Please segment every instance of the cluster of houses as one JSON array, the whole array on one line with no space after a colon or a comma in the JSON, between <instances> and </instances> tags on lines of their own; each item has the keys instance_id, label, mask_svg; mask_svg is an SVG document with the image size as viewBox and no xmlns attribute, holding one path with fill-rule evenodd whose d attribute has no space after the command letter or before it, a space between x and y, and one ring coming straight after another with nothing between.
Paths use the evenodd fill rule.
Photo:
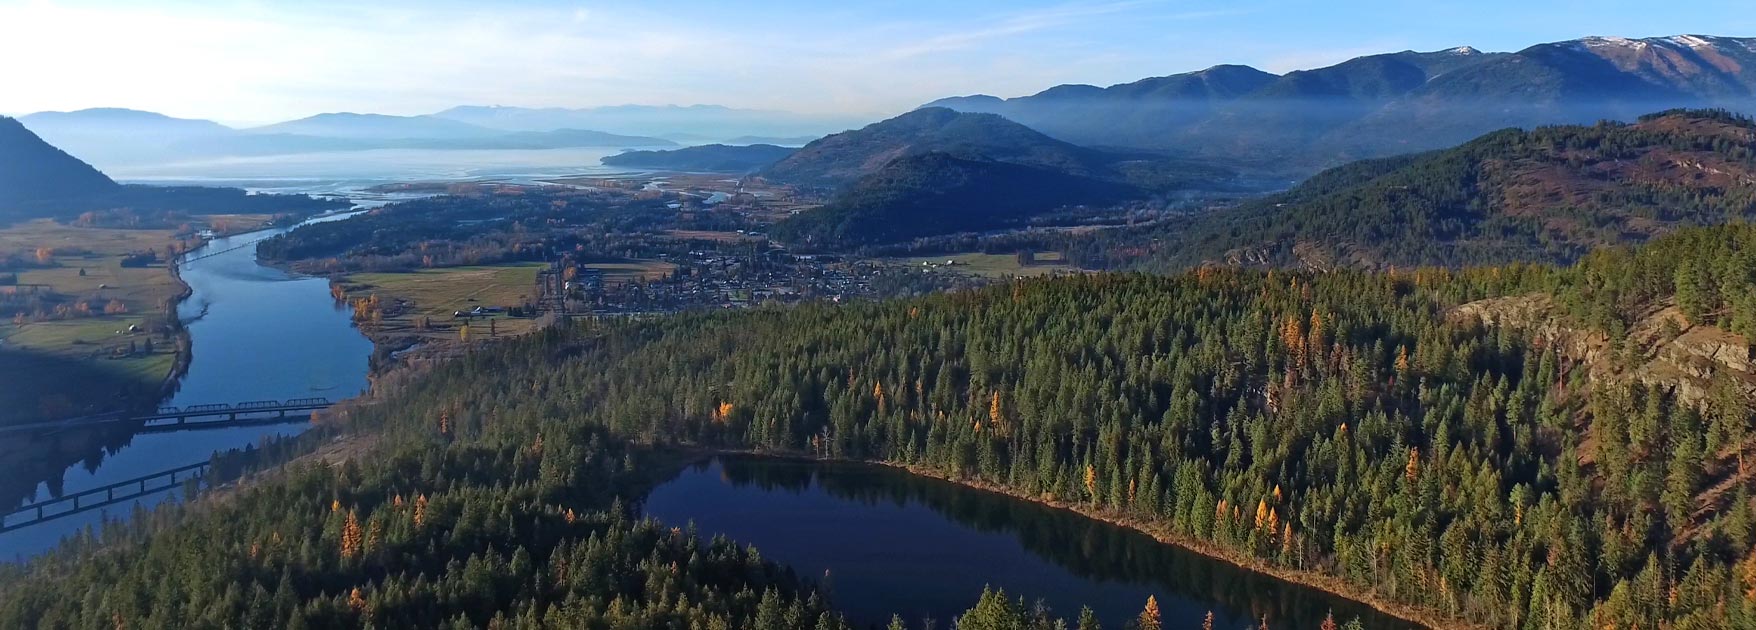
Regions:
<instances>
[{"instance_id":1,"label":"cluster of houses","mask_svg":"<svg viewBox=\"0 0 1756 630\"><path fill-rule=\"evenodd\" d=\"M833 258L795 257L776 251L744 256L708 251L692 251L684 255L663 255L661 259L676 268L661 278L644 279L606 274L601 269L580 265L564 288L568 298L568 310L575 313L622 314L671 312L687 310L747 308L770 303L787 303L815 299L839 300L872 295L872 278L883 270L879 265L843 263Z\"/></svg>"}]
</instances>

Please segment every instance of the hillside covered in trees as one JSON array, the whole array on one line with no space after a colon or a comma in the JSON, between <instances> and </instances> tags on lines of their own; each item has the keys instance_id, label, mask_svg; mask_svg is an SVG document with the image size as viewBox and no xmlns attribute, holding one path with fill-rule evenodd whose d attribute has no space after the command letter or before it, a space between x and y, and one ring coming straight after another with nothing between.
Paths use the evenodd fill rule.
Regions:
<instances>
[{"instance_id":1,"label":"hillside covered in trees","mask_svg":"<svg viewBox=\"0 0 1756 630\"><path fill-rule=\"evenodd\" d=\"M883 169L899 158L939 152L970 161L987 161L1035 167L1071 176L1109 180L1159 192L1206 187L1226 188L1236 174L1222 167L1146 153L1120 153L1079 146L1055 139L994 114L959 113L945 108L926 107L861 128L823 137L808 144L758 173L769 180L833 194Z\"/></svg>"},{"instance_id":2,"label":"hillside covered in trees","mask_svg":"<svg viewBox=\"0 0 1756 630\"><path fill-rule=\"evenodd\" d=\"M1634 124L1609 123L1495 132L1450 150L1360 162L1327 171L1282 194L1165 225L1161 230L1121 233L1100 240L1088 257L1093 264L1171 269L1209 263L1327 268L1489 264L1529 261L1571 262L1602 245L1638 243L1676 228L1756 219L1756 121L1716 111L1675 111L1649 116Z\"/></svg>"},{"instance_id":3,"label":"hillside covered in trees","mask_svg":"<svg viewBox=\"0 0 1756 630\"><path fill-rule=\"evenodd\" d=\"M824 206L807 210L774 225L770 233L783 241L809 247L847 247L895 242L925 236L1023 226L1031 219L1057 210L1084 207L1104 208L1139 195L1139 190L1123 184L1062 173L1051 169L991 161L969 160L937 152L900 157L873 174L864 177Z\"/></svg>"},{"instance_id":4,"label":"hillside covered in trees","mask_svg":"<svg viewBox=\"0 0 1756 630\"><path fill-rule=\"evenodd\" d=\"M1313 273L1204 269L1169 277L1106 275L1028 281L919 299L607 321L479 348L339 420L348 432L378 436L380 454L339 468L298 468L152 534L141 524L104 554L75 547L1 577L0 625L41 619L43 627L212 623L431 625L507 619L508 625L621 627L676 620L680 627L837 627L807 592L743 549L620 517L613 505L670 446L729 448L888 462L1040 499L1061 501L1245 562L1447 618L1509 628L1750 627L1756 618L1756 509L1746 457L1756 453L1749 341L1756 332L1756 226L1690 229L1635 250L1602 250L1567 268L1521 265L1473 269ZM1687 364L1706 392L1686 399L1642 364L1668 360L1661 347L1695 333L1714 333L1729 349ZM1477 314L1502 300L1535 296L1554 302L1552 318L1531 326ZM1651 338L1618 332L1678 310ZM1615 339L1602 348L1567 341L1556 331Z\"/></svg>"}]
</instances>

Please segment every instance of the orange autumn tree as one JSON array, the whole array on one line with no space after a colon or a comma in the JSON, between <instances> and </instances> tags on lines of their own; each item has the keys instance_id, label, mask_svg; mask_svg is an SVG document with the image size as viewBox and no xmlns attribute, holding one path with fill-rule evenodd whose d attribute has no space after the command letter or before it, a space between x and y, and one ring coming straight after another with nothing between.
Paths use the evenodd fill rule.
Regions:
<instances>
[{"instance_id":1,"label":"orange autumn tree","mask_svg":"<svg viewBox=\"0 0 1756 630\"><path fill-rule=\"evenodd\" d=\"M340 555L344 560L359 557L363 547L363 538L356 512L350 509L345 518L341 535L340 546Z\"/></svg>"},{"instance_id":2,"label":"orange autumn tree","mask_svg":"<svg viewBox=\"0 0 1756 630\"><path fill-rule=\"evenodd\" d=\"M1154 595L1149 595L1143 609L1139 615L1137 625L1140 630L1160 630L1162 626L1159 606Z\"/></svg>"}]
</instances>

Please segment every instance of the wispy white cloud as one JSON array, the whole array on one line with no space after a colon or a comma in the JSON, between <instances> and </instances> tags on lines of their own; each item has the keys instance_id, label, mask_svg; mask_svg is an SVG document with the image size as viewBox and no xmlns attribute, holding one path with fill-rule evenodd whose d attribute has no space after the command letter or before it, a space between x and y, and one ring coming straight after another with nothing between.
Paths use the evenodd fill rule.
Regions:
<instances>
[{"instance_id":1,"label":"wispy white cloud","mask_svg":"<svg viewBox=\"0 0 1756 630\"><path fill-rule=\"evenodd\" d=\"M1473 7L1410 17L1365 1L1352 12L1301 0L1165 0L1012 0L993 9L953 0L894 0L815 7L799 1L727 5L706 0L548 0L512 3L473 3L451 0L0 0L0 113L123 105L181 115L264 122L326 111L429 112L459 104L582 106L628 103L716 103L742 107L877 115L899 112L940 96L984 92L1012 97L1068 82L1104 84L1197 69L1218 63L1249 63L1274 72L1325 65L1358 55L1427 44L1426 49L1471 44L1488 50L1543 41L1536 32L1483 40L1510 28L1490 10ZM1682 16L1641 28L1700 32L1724 28L1728 7L1747 0L1703 0L1693 12L1721 15L1717 21L1697 26ZM1529 19L1529 29L1587 28L1564 20ZM1624 13L1596 12L1600 19L1640 22ZM1511 7L1520 0L1482 0Z\"/></svg>"},{"instance_id":2,"label":"wispy white cloud","mask_svg":"<svg viewBox=\"0 0 1756 630\"><path fill-rule=\"evenodd\" d=\"M1163 4L1163 0L1125 0L1115 2L1070 4L1047 8L1027 10L992 17L969 29L952 31L905 43L882 51L877 57L895 60L966 48L988 41L1062 27L1087 19Z\"/></svg>"}]
</instances>

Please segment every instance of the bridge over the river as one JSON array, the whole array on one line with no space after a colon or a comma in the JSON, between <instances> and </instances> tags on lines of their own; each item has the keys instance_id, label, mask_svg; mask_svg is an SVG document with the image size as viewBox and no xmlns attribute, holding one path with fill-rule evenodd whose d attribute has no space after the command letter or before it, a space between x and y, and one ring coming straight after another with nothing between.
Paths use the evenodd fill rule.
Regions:
<instances>
[{"instance_id":1,"label":"bridge over the river","mask_svg":"<svg viewBox=\"0 0 1756 630\"><path fill-rule=\"evenodd\" d=\"M201 462L167 470L53 498L28 502L0 516L0 533L27 527L51 520L134 500L148 495L175 489L192 479L199 480L210 464Z\"/></svg>"},{"instance_id":2,"label":"bridge over the river","mask_svg":"<svg viewBox=\"0 0 1756 630\"><path fill-rule=\"evenodd\" d=\"M126 423L140 423L139 432L171 431L200 428L276 423L299 417L299 413L325 409L335 404L325 398L299 398L282 401L270 400L244 402L235 404L201 404L182 407L162 406L152 413L139 415L112 414L0 427L0 434L20 432L34 432L71 430Z\"/></svg>"}]
</instances>

